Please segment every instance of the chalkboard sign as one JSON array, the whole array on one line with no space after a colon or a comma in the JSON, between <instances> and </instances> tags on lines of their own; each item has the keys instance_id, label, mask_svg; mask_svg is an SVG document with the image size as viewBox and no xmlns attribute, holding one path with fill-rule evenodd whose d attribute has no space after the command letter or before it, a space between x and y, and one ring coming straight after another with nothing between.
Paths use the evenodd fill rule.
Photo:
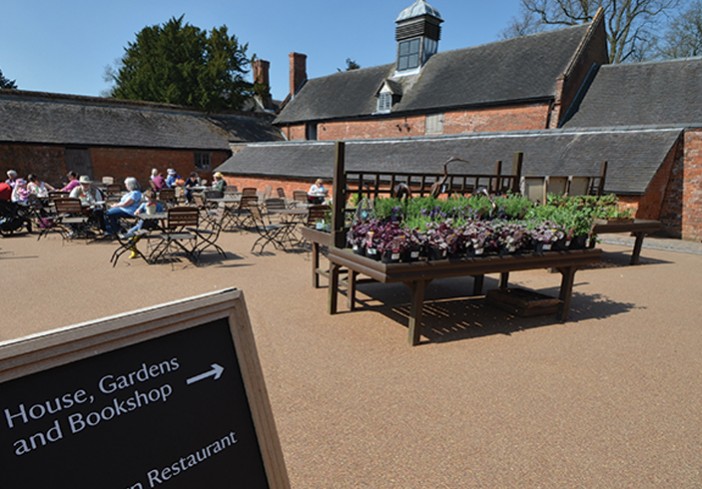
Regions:
<instances>
[{"instance_id":1,"label":"chalkboard sign","mask_svg":"<svg viewBox=\"0 0 702 489\"><path fill-rule=\"evenodd\" d=\"M0 487L4 489L44 489L50 487L95 489L154 488L174 489L211 488L289 488L243 299L239 291L226 291L62 330L49 335L0 345Z\"/></svg>"}]
</instances>

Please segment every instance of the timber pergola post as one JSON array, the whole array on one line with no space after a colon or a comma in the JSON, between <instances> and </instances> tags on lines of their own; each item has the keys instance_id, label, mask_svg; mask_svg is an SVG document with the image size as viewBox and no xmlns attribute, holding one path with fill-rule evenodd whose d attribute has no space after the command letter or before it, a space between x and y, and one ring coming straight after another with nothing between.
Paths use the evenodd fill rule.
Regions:
<instances>
[{"instance_id":1,"label":"timber pergola post","mask_svg":"<svg viewBox=\"0 0 702 489\"><path fill-rule=\"evenodd\" d=\"M345 163L345 143L338 140L335 144L334 172L333 189L331 234L332 232L332 246L339 248L344 248L346 239L345 234L345 215L344 211L346 203L346 186Z\"/></svg>"}]
</instances>

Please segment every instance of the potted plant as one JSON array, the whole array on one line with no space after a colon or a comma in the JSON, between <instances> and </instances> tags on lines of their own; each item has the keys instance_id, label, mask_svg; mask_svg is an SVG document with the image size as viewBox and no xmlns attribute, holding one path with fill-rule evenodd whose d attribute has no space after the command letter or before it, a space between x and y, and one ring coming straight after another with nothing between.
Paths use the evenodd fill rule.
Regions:
<instances>
[{"instance_id":1,"label":"potted plant","mask_svg":"<svg viewBox=\"0 0 702 489\"><path fill-rule=\"evenodd\" d=\"M534 245L535 250L537 254L541 254L546 251L550 251L554 243L565 238L565 234L563 230L559 225L552 221L544 221L533 224L529 231L529 235Z\"/></svg>"}]
</instances>

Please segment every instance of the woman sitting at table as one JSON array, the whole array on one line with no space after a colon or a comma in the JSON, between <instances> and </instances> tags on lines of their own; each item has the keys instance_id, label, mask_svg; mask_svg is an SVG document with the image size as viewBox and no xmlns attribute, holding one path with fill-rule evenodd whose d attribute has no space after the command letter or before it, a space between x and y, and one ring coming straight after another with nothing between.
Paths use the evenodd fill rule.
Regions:
<instances>
[{"instance_id":1,"label":"woman sitting at table","mask_svg":"<svg viewBox=\"0 0 702 489\"><path fill-rule=\"evenodd\" d=\"M26 205L29 203L30 193L27 187L27 181L21 178L19 178L15 181L15 185L12 191L11 197L11 201L22 205Z\"/></svg>"},{"instance_id":2,"label":"woman sitting at table","mask_svg":"<svg viewBox=\"0 0 702 489\"><path fill-rule=\"evenodd\" d=\"M313 185L310 188L307 194L308 196L308 202L312 204L322 204L327 196L328 190L324 188L323 181L322 179L317 179Z\"/></svg>"},{"instance_id":3,"label":"woman sitting at table","mask_svg":"<svg viewBox=\"0 0 702 489\"><path fill-rule=\"evenodd\" d=\"M217 190L223 194L227 185L226 181L223 176L222 172L217 172L213 174L212 190Z\"/></svg>"},{"instance_id":4,"label":"woman sitting at table","mask_svg":"<svg viewBox=\"0 0 702 489\"><path fill-rule=\"evenodd\" d=\"M142 200L142 194L139 188L138 181L133 177L127 177L124 182L127 193L121 199L119 203L113 205L105 214L106 218L105 229L106 233L114 236L120 228L119 219L122 217L133 217Z\"/></svg>"},{"instance_id":5,"label":"woman sitting at table","mask_svg":"<svg viewBox=\"0 0 702 489\"><path fill-rule=\"evenodd\" d=\"M28 183L27 187L30 193L40 199L48 198L49 191L53 191L56 189L47 183L41 180L34 174L29 174L27 180L28 178Z\"/></svg>"}]
</instances>

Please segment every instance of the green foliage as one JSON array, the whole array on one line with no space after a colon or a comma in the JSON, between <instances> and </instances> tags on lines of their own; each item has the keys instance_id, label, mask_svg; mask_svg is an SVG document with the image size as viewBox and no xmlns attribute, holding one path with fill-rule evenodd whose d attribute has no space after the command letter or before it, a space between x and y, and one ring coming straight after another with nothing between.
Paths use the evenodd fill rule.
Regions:
<instances>
[{"instance_id":1,"label":"green foliage","mask_svg":"<svg viewBox=\"0 0 702 489\"><path fill-rule=\"evenodd\" d=\"M2 70L0 70L0 89L17 89L17 84L16 86L15 80L10 80L5 77L2 72Z\"/></svg>"},{"instance_id":2,"label":"green foliage","mask_svg":"<svg viewBox=\"0 0 702 489\"><path fill-rule=\"evenodd\" d=\"M129 43L121 60L119 70L110 76L115 83L111 96L118 98L176 104L211 111L240 108L253 92L252 84L244 80L249 61L246 55L247 45L239 43L236 37L228 34L226 25L212 29L209 33L184 22L182 17L169 19L165 24L146 27L137 34L135 41Z\"/></svg>"}]
</instances>

